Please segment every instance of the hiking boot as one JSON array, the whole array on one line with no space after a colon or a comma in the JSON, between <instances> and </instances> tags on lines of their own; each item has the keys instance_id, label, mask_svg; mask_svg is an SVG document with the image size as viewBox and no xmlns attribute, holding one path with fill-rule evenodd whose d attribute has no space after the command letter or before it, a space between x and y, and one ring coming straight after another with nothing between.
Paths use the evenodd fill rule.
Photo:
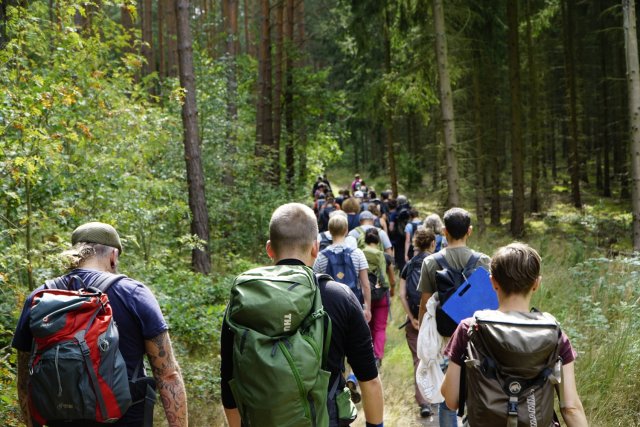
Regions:
<instances>
[{"instance_id":1,"label":"hiking boot","mask_svg":"<svg viewBox=\"0 0 640 427\"><path fill-rule=\"evenodd\" d=\"M429 417L434 413L432 413L430 405L426 404L427 405L420 405L420 416L421 418L425 418Z\"/></svg>"},{"instance_id":2,"label":"hiking boot","mask_svg":"<svg viewBox=\"0 0 640 427\"><path fill-rule=\"evenodd\" d=\"M350 391L351 395L351 399L354 404L360 403L361 399L361 395L358 390L357 381L357 380L354 374L352 373L347 377L346 384Z\"/></svg>"}]
</instances>

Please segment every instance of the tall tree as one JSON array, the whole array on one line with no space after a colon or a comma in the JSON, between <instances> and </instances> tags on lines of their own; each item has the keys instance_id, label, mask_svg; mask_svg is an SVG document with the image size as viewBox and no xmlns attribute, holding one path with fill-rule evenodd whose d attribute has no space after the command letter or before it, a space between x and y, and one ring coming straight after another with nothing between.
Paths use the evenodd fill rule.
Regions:
<instances>
[{"instance_id":1,"label":"tall tree","mask_svg":"<svg viewBox=\"0 0 640 427\"><path fill-rule=\"evenodd\" d=\"M603 157L602 188L602 195L606 197L611 197L611 189L610 150L610 134L609 129L610 125L608 117L609 115L609 88L607 70L607 42L605 32L605 6L603 0L600 0L600 30L598 35L600 55L601 96L602 102L598 104L600 110L600 114L602 137L602 142L601 146Z\"/></svg>"},{"instance_id":2,"label":"tall tree","mask_svg":"<svg viewBox=\"0 0 640 427\"><path fill-rule=\"evenodd\" d=\"M456 206L460 204L458 167L457 165L455 125L453 99L449 72L447 46L445 27L445 21L442 0L432 0L432 5L434 18L435 34L435 47L436 51L439 86L441 113L441 118L444 131L447 172L448 195L447 206Z\"/></svg>"},{"instance_id":3,"label":"tall tree","mask_svg":"<svg viewBox=\"0 0 640 427\"><path fill-rule=\"evenodd\" d=\"M571 180L571 187L572 201L575 207L580 208L582 205L580 191L580 162L578 138L577 106L576 76L574 54L574 19L573 15L574 5L574 0L565 0L562 2L563 30L563 43L565 55L565 71L566 75L569 104L569 113L570 119L569 128L570 134L568 147L569 151L569 165Z\"/></svg>"},{"instance_id":4,"label":"tall tree","mask_svg":"<svg viewBox=\"0 0 640 427\"><path fill-rule=\"evenodd\" d=\"M166 73L166 77L176 77L178 73L177 36L176 34L177 30L176 21L176 0L158 0L161 1L165 1L166 23L166 50L167 48L166 59L167 63L165 69Z\"/></svg>"},{"instance_id":5,"label":"tall tree","mask_svg":"<svg viewBox=\"0 0 640 427\"><path fill-rule=\"evenodd\" d=\"M485 202L484 189L484 174L485 170L484 163L484 131L483 133L484 123L481 116L482 100L480 78L480 72L481 68L479 55L476 55L476 65L473 75L474 107L475 148L475 161L476 183L475 187L476 197L476 212L478 229L481 234L484 230L485 226L485 217L484 206Z\"/></svg>"},{"instance_id":6,"label":"tall tree","mask_svg":"<svg viewBox=\"0 0 640 427\"><path fill-rule=\"evenodd\" d=\"M233 168L234 164L234 158L237 151L237 125L238 117L237 94L237 57L239 53L238 26L238 12L239 6L237 0L223 0L222 4L223 20L226 40L225 47L225 58L227 67L226 71L227 75L226 100L227 106L227 133L225 142L229 160L225 165L225 171L223 175L223 181L228 187L234 184Z\"/></svg>"},{"instance_id":7,"label":"tall tree","mask_svg":"<svg viewBox=\"0 0 640 427\"><path fill-rule=\"evenodd\" d=\"M531 19L532 20L531 0L527 0L526 4L527 12L526 29L528 66L529 100L530 98L529 113L530 145L531 149L530 154L531 175L530 198L530 208L531 212L538 212L540 208L538 189L539 183L540 147L539 132L538 95L538 87L537 64L534 55L532 29Z\"/></svg>"},{"instance_id":8,"label":"tall tree","mask_svg":"<svg viewBox=\"0 0 640 427\"><path fill-rule=\"evenodd\" d=\"M640 67L638 53L637 27L636 22L635 1L627 0L623 0L623 21L625 40L629 113L629 118L631 145L632 187L633 244L634 251L640 251Z\"/></svg>"},{"instance_id":9,"label":"tall tree","mask_svg":"<svg viewBox=\"0 0 640 427\"><path fill-rule=\"evenodd\" d=\"M145 63L142 71L143 75L148 75L155 71L156 67L155 60L155 53L153 41L153 4L152 0L144 0L142 3L142 17L141 21L142 29L142 38L141 53L145 59Z\"/></svg>"},{"instance_id":10,"label":"tall tree","mask_svg":"<svg viewBox=\"0 0 640 427\"><path fill-rule=\"evenodd\" d=\"M295 174L295 146L293 102L294 96L294 73L293 71L295 46L294 48L295 9L294 0L286 0L285 6L284 37L285 66L284 93L284 109L285 131L285 157L286 173L285 177L290 191L293 190Z\"/></svg>"},{"instance_id":11,"label":"tall tree","mask_svg":"<svg viewBox=\"0 0 640 427\"><path fill-rule=\"evenodd\" d=\"M520 71L519 49L518 14L517 1L507 1L507 7L508 37L509 75L511 110L511 151L512 173L512 193L511 232L514 237L521 237L524 232L524 163L521 121Z\"/></svg>"},{"instance_id":12,"label":"tall tree","mask_svg":"<svg viewBox=\"0 0 640 427\"><path fill-rule=\"evenodd\" d=\"M386 139L387 155L389 162L389 171L392 191L395 198L398 196L398 182L395 157L395 145L394 124L392 106L387 104L385 114L385 132ZM386 2L384 9L384 26L383 31L384 37L385 71L389 76L392 70L391 35L392 20L391 13L389 9L389 2Z\"/></svg>"},{"instance_id":13,"label":"tall tree","mask_svg":"<svg viewBox=\"0 0 640 427\"><path fill-rule=\"evenodd\" d=\"M275 151L273 135L273 105L272 82L271 35L270 22L270 0L261 0L261 15L259 56L258 93L256 133L256 157L260 160L265 162L264 167L266 181L276 184L280 181L276 173L277 154Z\"/></svg>"},{"instance_id":14,"label":"tall tree","mask_svg":"<svg viewBox=\"0 0 640 427\"><path fill-rule=\"evenodd\" d=\"M276 49L274 61L275 70L274 73L273 112L273 128L274 150L279 153L280 147L282 124L282 95L283 89L284 33L284 20L285 4L284 0L279 0L275 6L275 49ZM277 169L279 169L279 161ZM287 175L290 173L286 171Z\"/></svg>"},{"instance_id":15,"label":"tall tree","mask_svg":"<svg viewBox=\"0 0 640 427\"><path fill-rule=\"evenodd\" d=\"M189 12L189 0L176 0L175 4L180 84L185 92L182 108L183 134L184 149L186 165L189 200L189 206L192 214L191 223L191 232L204 242L204 248L197 247L192 250L192 266L195 271L205 274L209 273L211 269L211 264L209 252L209 222L205 191L205 184L199 139L198 118L195 78Z\"/></svg>"}]
</instances>

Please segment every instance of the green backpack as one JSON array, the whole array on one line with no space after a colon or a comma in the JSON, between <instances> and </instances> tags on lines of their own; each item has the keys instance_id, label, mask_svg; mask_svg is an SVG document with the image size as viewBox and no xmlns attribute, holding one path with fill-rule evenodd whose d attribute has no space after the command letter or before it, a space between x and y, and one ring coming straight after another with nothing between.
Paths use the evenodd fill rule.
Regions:
<instances>
[{"instance_id":1,"label":"green backpack","mask_svg":"<svg viewBox=\"0 0 640 427\"><path fill-rule=\"evenodd\" d=\"M278 427L328 426L327 398L330 373L325 369L331 334L331 322L323 308L317 278L311 269L305 266L282 265L252 269L235 278L225 319L234 333L233 366L233 378L229 383L242 419L243 426ZM328 325L325 332L325 317Z\"/></svg>"},{"instance_id":2,"label":"green backpack","mask_svg":"<svg viewBox=\"0 0 640 427\"><path fill-rule=\"evenodd\" d=\"M367 246L365 240L365 238L366 230L361 226L355 228L355 230L359 233L357 239L357 244L358 248L362 250ZM384 253L385 251L384 245L382 241L382 238L380 236L380 240L378 244L379 250Z\"/></svg>"}]
</instances>

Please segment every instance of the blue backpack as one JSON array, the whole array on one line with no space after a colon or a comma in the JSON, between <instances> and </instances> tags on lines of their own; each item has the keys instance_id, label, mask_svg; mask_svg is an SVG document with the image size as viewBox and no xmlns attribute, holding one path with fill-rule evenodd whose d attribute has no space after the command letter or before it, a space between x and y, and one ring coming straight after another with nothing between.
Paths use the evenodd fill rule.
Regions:
<instances>
[{"instance_id":1,"label":"blue backpack","mask_svg":"<svg viewBox=\"0 0 640 427\"><path fill-rule=\"evenodd\" d=\"M321 252L327 259L326 273L336 281L347 285L352 291L361 303L363 303L363 295L358 283L358 273L352 260L351 255L353 250L349 248L344 248L343 251L337 253L330 249L326 249Z\"/></svg>"}]
</instances>

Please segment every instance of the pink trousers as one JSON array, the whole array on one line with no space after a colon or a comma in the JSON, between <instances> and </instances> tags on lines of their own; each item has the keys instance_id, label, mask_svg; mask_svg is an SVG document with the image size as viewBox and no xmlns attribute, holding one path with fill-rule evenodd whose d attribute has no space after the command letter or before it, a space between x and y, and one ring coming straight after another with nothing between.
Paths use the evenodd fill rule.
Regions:
<instances>
[{"instance_id":1,"label":"pink trousers","mask_svg":"<svg viewBox=\"0 0 640 427\"><path fill-rule=\"evenodd\" d=\"M381 360L384 355L384 348L386 340L386 331L390 306L389 303L389 294L387 293L384 297L377 301L373 301L371 309L372 315L371 321L369 323L373 344L375 357Z\"/></svg>"}]
</instances>

